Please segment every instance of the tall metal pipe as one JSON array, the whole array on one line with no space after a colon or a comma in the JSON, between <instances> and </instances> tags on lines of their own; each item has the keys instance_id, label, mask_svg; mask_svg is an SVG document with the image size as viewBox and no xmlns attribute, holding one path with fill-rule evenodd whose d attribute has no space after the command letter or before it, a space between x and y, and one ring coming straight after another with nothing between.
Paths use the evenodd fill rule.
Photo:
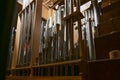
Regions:
<instances>
[{"instance_id":1,"label":"tall metal pipe","mask_svg":"<svg viewBox=\"0 0 120 80\"><path fill-rule=\"evenodd\" d=\"M97 26L100 22L100 10L98 2L98 0L91 0L94 12L95 20L95 24L96 22L95 26Z\"/></svg>"}]
</instances>

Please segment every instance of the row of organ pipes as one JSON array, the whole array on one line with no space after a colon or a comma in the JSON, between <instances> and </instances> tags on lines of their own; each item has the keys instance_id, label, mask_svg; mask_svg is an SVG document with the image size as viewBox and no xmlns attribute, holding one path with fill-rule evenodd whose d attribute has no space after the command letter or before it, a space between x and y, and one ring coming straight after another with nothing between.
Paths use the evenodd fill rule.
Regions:
<instances>
[{"instance_id":1,"label":"row of organ pipes","mask_svg":"<svg viewBox=\"0 0 120 80\"><path fill-rule=\"evenodd\" d=\"M97 1L98 0L92 0L82 5L81 4L80 0L64 0L63 4L57 5L56 4L55 9L52 16L47 20L43 20L43 18L41 22L40 41L39 56L37 56L35 61L35 65L45 64L49 63L53 63L63 61L74 60L79 59L90 60L88 61L94 60L96 59L95 54L94 38L97 36L97 26L99 23L100 8L101 0ZM33 26L34 20L35 5L33 2L32 5L29 5L27 11L26 9L20 14L21 18L21 28L19 45L19 49L18 54L17 63L16 67L29 66L32 57L31 56L32 43L31 39L33 32L34 24Z\"/></svg>"},{"instance_id":2,"label":"row of organ pipes","mask_svg":"<svg viewBox=\"0 0 120 80\"><path fill-rule=\"evenodd\" d=\"M80 5L80 0L64 0L64 5L57 5L55 8L54 14L45 22L46 21L42 21L41 28L41 36L40 46L41 46L40 50L39 57L36 58L36 64L44 64L57 62L62 61L78 59L93 60L97 59L96 58L95 51L94 39L97 35L97 25L99 24L100 6L101 0L97 1L99 2L91 1L90 1L83 5ZM69 15L73 15L76 11L76 13L79 12L83 13L74 15L74 17L73 17ZM63 19L67 17L70 17L67 19ZM98 5L96 7L96 4L100 4Z\"/></svg>"}]
</instances>

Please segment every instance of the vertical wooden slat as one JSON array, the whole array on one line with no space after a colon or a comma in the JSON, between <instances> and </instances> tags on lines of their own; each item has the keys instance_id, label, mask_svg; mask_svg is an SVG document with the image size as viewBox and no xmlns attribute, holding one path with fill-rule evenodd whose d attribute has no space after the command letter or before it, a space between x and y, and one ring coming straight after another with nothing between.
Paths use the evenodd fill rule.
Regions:
<instances>
[{"instance_id":1,"label":"vertical wooden slat","mask_svg":"<svg viewBox=\"0 0 120 80\"><path fill-rule=\"evenodd\" d=\"M68 76L68 65L65 65L65 76Z\"/></svg>"},{"instance_id":2,"label":"vertical wooden slat","mask_svg":"<svg viewBox=\"0 0 120 80\"><path fill-rule=\"evenodd\" d=\"M71 67L72 76L74 76L74 72L75 74L74 69L74 64L72 64Z\"/></svg>"},{"instance_id":3,"label":"vertical wooden slat","mask_svg":"<svg viewBox=\"0 0 120 80\"><path fill-rule=\"evenodd\" d=\"M57 75L56 74L56 68L57 67L53 66L53 76Z\"/></svg>"},{"instance_id":4,"label":"vertical wooden slat","mask_svg":"<svg viewBox=\"0 0 120 80\"><path fill-rule=\"evenodd\" d=\"M21 24L21 19L19 15L18 16L17 25L16 34L14 46L14 50L13 54L12 65L11 69L14 69L15 68L17 63L18 53L19 49L18 51L19 47L19 43L20 35L20 30L21 26L20 28Z\"/></svg>"},{"instance_id":5,"label":"vertical wooden slat","mask_svg":"<svg viewBox=\"0 0 120 80\"><path fill-rule=\"evenodd\" d=\"M80 58L83 58L84 49L83 46L82 34L82 30L81 21L79 17L78 18L78 31L79 35L78 33L79 37L79 41L78 39L79 46Z\"/></svg>"},{"instance_id":6,"label":"vertical wooden slat","mask_svg":"<svg viewBox=\"0 0 120 80\"><path fill-rule=\"evenodd\" d=\"M41 24L40 25L41 21L41 17L42 5L42 1L40 0L36 0L36 7L35 5L36 9L35 7L35 13L34 18L35 16L34 20L35 18L34 23L34 28L32 36L32 48L31 61L31 66L34 65L35 61L35 57L39 55L39 50L40 46L39 48L40 44L39 46L40 38Z\"/></svg>"}]
</instances>

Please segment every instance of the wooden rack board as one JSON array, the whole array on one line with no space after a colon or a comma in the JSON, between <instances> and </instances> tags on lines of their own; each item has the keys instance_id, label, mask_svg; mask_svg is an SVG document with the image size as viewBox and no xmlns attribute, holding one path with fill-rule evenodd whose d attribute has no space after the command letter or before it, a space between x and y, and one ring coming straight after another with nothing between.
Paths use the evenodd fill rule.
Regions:
<instances>
[{"instance_id":1,"label":"wooden rack board","mask_svg":"<svg viewBox=\"0 0 120 80\"><path fill-rule=\"evenodd\" d=\"M102 0L102 8L107 7L105 6L109 6L117 2L119 2L119 0Z\"/></svg>"},{"instance_id":2,"label":"wooden rack board","mask_svg":"<svg viewBox=\"0 0 120 80\"><path fill-rule=\"evenodd\" d=\"M120 80L119 73L120 75L120 68L119 70L120 64L120 59L111 59L113 60L107 59L103 59L101 60L97 60L90 62L88 62L88 70L89 68L88 74L90 74L86 76L89 76L89 80Z\"/></svg>"},{"instance_id":3,"label":"wooden rack board","mask_svg":"<svg viewBox=\"0 0 120 80\"><path fill-rule=\"evenodd\" d=\"M102 36L96 38L95 41L96 50L96 54L97 58L96 56L97 60L101 59L104 59L109 58L109 52L113 50L120 50L120 46L119 48L120 42L120 32L116 32ZM104 47L103 48L103 46L104 46Z\"/></svg>"},{"instance_id":4,"label":"wooden rack board","mask_svg":"<svg viewBox=\"0 0 120 80\"><path fill-rule=\"evenodd\" d=\"M82 80L82 77L80 76L70 76L72 77L68 76L60 77L61 76L49 77L51 76L45 77L23 77L19 76L17 77L6 77L6 80Z\"/></svg>"},{"instance_id":5,"label":"wooden rack board","mask_svg":"<svg viewBox=\"0 0 120 80\"><path fill-rule=\"evenodd\" d=\"M38 76L79 76L83 73L80 72L80 68L81 60L80 59L78 60L68 61L55 63L47 64L40 65L38 66L28 67L24 67L12 69L7 71L7 76L12 76L10 75L17 76L31 76L29 75Z\"/></svg>"},{"instance_id":6,"label":"wooden rack board","mask_svg":"<svg viewBox=\"0 0 120 80\"><path fill-rule=\"evenodd\" d=\"M83 18L83 16L81 12L80 11L76 11L74 12L71 14L70 14L63 18L63 20L67 20L71 18L75 19L73 20L76 21L76 20L79 16L79 19Z\"/></svg>"},{"instance_id":7,"label":"wooden rack board","mask_svg":"<svg viewBox=\"0 0 120 80\"><path fill-rule=\"evenodd\" d=\"M50 8L55 9L55 6L59 4L63 4L64 2L64 0L56 0ZM81 0L81 4L83 4L89 1L90 0Z\"/></svg>"},{"instance_id":8,"label":"wooden rack board","mask_svg":"<svg viewBox=\"0 0 120 80\"><path fill-rule=\"evenodd\" d=\"M35 67L41 67L54 66L67 64L71 64L80 63L81 61L81 59L77 59L79 60L73 60L60 62L54 63L45 64L37 66L32 66Z\"/></svg>"},{"instance_id":9,"label":"wooden rack board","mask_svg":"<svg viewBox=\"0 0 120 80\"><path fill-rule=\"evenodd\" d=\"M55 9L55 6L59 4L63 4L64 0L57 0L52 4L54 5L50 7L54 9Z\"/></svg>"}]
</instances>

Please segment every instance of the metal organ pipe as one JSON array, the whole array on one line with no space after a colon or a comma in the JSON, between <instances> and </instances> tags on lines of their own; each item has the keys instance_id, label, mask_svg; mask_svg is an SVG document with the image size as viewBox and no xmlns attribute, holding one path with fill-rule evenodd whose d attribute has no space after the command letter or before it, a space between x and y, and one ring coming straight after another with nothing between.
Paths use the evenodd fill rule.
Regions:
<instances>
[{"instance_id":1,"label":"metal organ pipe","mask_svg":"<svg viewBox=\"0 0 120 80\"><path fill-rule=\"evenodd\" d=\"M98 0L91 0L94 12L95 20L95 26L97 26L98 25L100 21L99 22L100 18L100 11L98 3Z\"/></svg>"}]
</instances>

